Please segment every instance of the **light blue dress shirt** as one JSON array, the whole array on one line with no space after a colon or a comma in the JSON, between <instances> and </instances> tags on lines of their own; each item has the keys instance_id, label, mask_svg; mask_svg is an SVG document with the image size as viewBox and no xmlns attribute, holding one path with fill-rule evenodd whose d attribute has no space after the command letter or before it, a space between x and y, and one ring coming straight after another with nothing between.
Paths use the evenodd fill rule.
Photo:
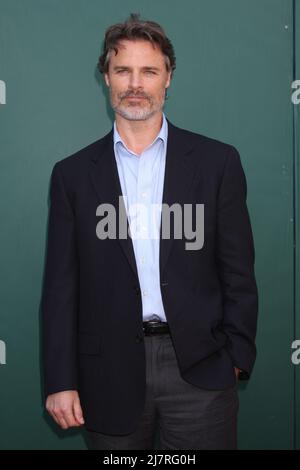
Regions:
<instances>
[{"instance_id":1,"label":"light blue dress shirt","mask_svg":"<svg viewBox=\"0 0 300 470\"><path fill-rule=\"evenodd\" d=\"M115 120L114 125L114 150L121 187L129 223L137 267L142 299L143 321L147 321L151 319L159 319L165 322L167 321L163 305L160 286L159 259L159 231L165 169L168 128L167 121L163 112L163 120L161 129L154 141L139 155L128 149L118 133Z\"/></svg>"}]
</instances>

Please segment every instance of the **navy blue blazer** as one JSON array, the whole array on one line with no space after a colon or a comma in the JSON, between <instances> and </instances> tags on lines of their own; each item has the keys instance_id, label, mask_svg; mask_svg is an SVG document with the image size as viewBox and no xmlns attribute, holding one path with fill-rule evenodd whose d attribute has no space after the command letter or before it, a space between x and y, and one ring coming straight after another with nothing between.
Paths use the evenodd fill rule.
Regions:
<instances>
[{"instance_id":1,"label":"navy blue blazer","mask_svg":"<svg viewBox=\"0 0 300 470\"><path fill-rule=\"evenodd\" d=\"M44 395L66 390L78 390L87 429L110 434L126 434L134 431L142 412L145 398L145 356L141 294L131 237L99 240L96 234L96 227L100 217L95 214L100 203L113 203L118 215L119 198L122 194L113 149L113 129L106 136L74 154L56 163L51 178L47 249L41 304L43 347ZM243 370L241 378L249 378L256 358L255 342L258 306L258 296L254 270L254 243L246 202L247 184L238 151L231 145L176 127L168 120L169 127L163 197L163 202L169 204L204 204L204 246L199 250L185 250L185 244L189 239L160 238L160 274L162 298L174 345L182 378L197 387L219 390L234 386L236 380L234 366Z\"/></svg>"}]
</instances>

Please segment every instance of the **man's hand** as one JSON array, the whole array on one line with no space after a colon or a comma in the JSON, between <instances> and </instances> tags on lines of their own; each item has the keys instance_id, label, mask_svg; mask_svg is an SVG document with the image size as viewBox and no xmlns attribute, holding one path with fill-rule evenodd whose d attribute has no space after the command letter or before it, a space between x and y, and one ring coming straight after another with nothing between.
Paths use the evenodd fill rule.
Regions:
<instances>
[{"instance_id":1,"label":"man's hand","mask_svg":"<svg viewBox=\"0 0 300 470\"><path fill-rule=\"evenodd\" d=\"M83 425L84 421L81 407L78 392L75 390L70 390L51 394L47 397L46 404L46 408L49 413L56 422L61 428L66 429L70 427L77 427Z\"/></svg>"},{"instance_id":2,"label":"man's hand","mask_svg":"<svg viewBox=\"0 0 300 470\"><path fill-rule=\"evenodd\" d=\"M238 381L240 369L236 367L234 367L236 378Z\"/></svg>"}]
</instances>

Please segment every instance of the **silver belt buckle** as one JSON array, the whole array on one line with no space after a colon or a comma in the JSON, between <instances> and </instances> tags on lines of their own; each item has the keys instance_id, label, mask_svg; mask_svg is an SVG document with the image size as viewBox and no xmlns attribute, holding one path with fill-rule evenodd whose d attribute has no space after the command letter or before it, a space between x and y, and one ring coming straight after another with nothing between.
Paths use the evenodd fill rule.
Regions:
<instances>
[{"instance_id":1,"label":"silver belt buckle","mask_svg":"<svg viewBox=\"0 0 300 470\"><path fill-rule=\"evenodd\" d=\"M159 320L148 320L147 322L146 320L146 325L143 326L144 333L147 329L147 327L150 327L151 329L151 326L160 324L162 322ZM151 330L148 330L148 334L151 334Z\"/></svg>"}]
</instances>

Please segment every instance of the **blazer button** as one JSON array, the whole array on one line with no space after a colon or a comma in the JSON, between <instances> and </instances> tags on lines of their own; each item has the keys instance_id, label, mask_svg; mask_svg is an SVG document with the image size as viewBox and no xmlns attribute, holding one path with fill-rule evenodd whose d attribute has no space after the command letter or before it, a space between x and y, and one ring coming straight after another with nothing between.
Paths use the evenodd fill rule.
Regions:
<instances>
[{"instance_id":1,"label":"blazer button","mask_svg":"<svg viewBox=\"0 0 300 470\"><path fill-rule=\"evenodd\" d=\"M143 337L142 336L138 334L137 336L136 334L136 341L137 343L141 343L143 339Z\"/></svg>"},{"instance_id":2,"label":"blazer button","mask_svg":"<svg viewBox=\"0 0 300 470\"><path fill-rule=\"evenodd\" d=\"M136 293L136 295L140 295L140 288L139 287L135 285L134 287L133 285L133 288Z\"/></svg>"}]
</instances>

